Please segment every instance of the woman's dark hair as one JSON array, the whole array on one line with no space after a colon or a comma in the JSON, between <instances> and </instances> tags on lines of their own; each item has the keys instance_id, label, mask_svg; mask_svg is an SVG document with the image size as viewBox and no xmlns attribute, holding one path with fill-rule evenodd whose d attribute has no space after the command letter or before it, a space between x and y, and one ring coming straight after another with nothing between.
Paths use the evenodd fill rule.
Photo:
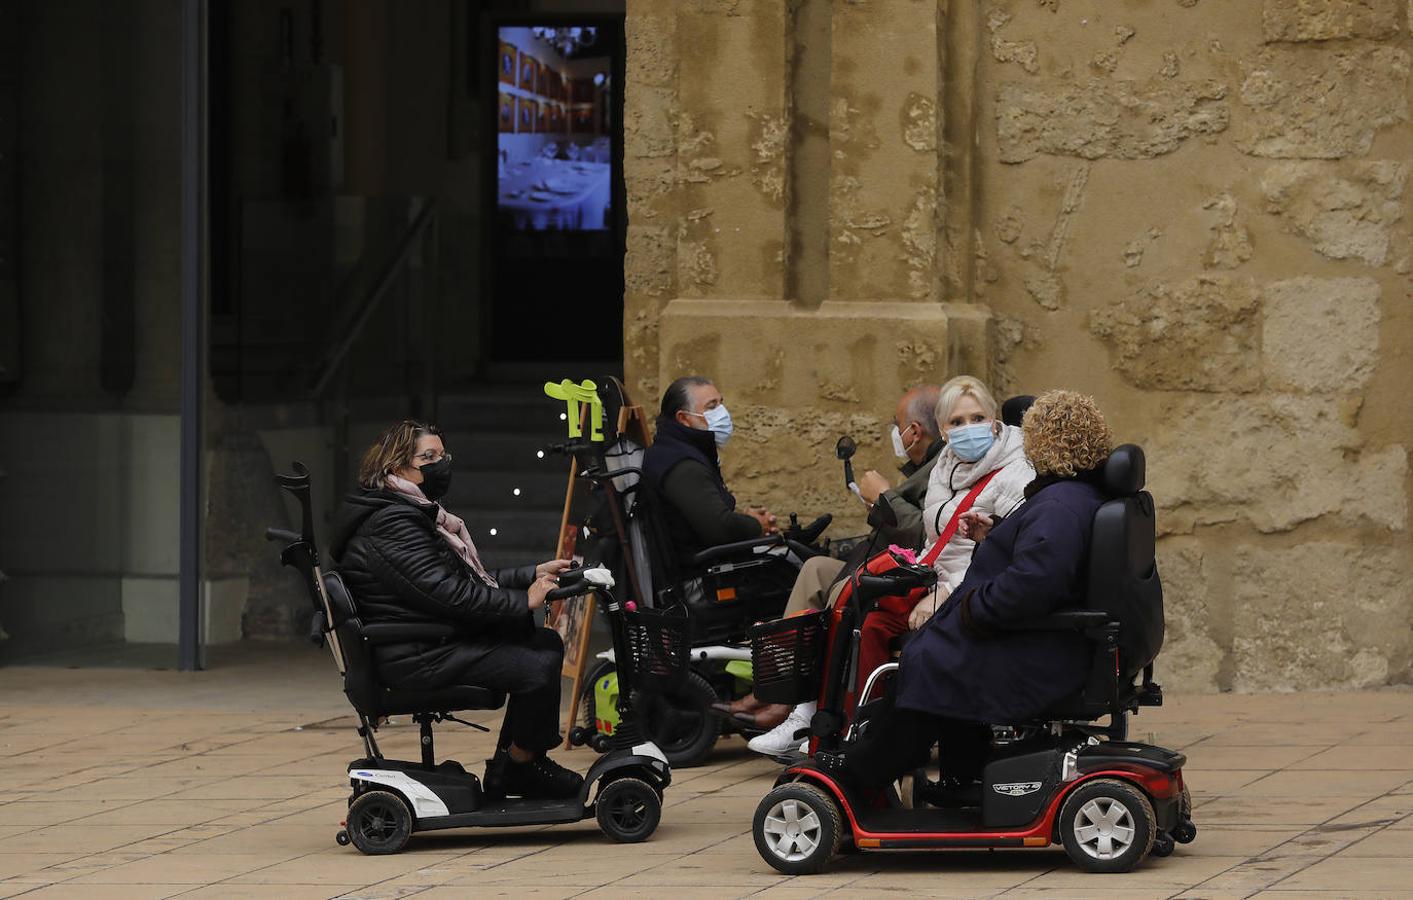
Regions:
<instances>
[{"instance_id":1,"label":"woman's dark hair","mask_svg":"<svg viewBox=\"0 0 1413 900\"><path fill-rule=\"evenodd\" d=\"M358 480L361 487L368 489L378 489L384 486L386 476L400 468L411 464L418 439L427 435L441 435L440 430L434 425L408 420L404 420L385 430L378 439L363 455L359 469Z\"/></svg>"},{"instance_id":2,"label":"woman's dark hair","mask_svg":"<svg viewBox=\"0 0 1413 900\"><path fill-rule=\"evenodd\" d=\"M691 375L681 377L673 381L666 390L661 401L660 416L667 419L673 418L677 412L682 411L692 412L689 394L689 388L695 386L708 386L714 384L712 380L702 376Z\"/></svg>"}]
</instances>

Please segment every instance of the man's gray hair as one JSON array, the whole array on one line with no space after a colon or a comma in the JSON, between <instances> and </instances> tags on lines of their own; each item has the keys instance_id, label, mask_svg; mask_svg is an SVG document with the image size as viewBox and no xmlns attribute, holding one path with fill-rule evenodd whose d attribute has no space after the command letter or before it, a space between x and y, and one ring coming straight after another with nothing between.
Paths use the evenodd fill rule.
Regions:
<instances>
[{"instance_id":1,"label":"man's gray hair","mask_svg":"<svg viewBox=\"0 0 1413 900\"><path fill-rule=\"evenodd\" d=\"M941 388L937 385L927 384L917 386L910 391L910 397L905 410L908 421L917 421L931 438L935 439L941 436L941 430L936 417Z\"/></svg>"},{"instance_id":2,"label":"man's gray hair","mask_svg":"<svg viewBox=\"0 0 1413 900\"><path fill-rule=\"evenodd\" d=\"M691 408L689 387L714 385L711 379L698 375L689 375L678 378L671 383L663 395L660 408L660 416L669 419L673 418L678 411L697 412Z\"/></svg>"}]
</instances>

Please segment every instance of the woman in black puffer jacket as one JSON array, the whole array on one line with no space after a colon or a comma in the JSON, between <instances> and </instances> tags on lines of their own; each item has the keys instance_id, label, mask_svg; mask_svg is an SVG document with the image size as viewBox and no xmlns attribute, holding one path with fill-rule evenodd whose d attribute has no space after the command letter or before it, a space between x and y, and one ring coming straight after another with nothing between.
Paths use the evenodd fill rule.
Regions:
<instances>
[{"instance_id":1,"label":"woman in black puffer jacket","mask_svg":"<svg viewBox=\"0 0 1413 900\"><path fill-rule=\"evenodd\" d=\"M376 649L376 663L384 683L411 692L468 684L510 694L496 754L487 767L483 786L488 796L569 797L577 795L583 779L545 756L560 739L558 724L563 646L556 631L535 626L532 616L570 562L559 560L492 573L485 569L463 521L439 506L451 479L451 458L436 427L407 420L389 428L363 456L359 477L361 491L346 498L335 520L332 555L365 623L453 623L464 636L454 642L397 644Z\"/></svg>"}]
</instances>

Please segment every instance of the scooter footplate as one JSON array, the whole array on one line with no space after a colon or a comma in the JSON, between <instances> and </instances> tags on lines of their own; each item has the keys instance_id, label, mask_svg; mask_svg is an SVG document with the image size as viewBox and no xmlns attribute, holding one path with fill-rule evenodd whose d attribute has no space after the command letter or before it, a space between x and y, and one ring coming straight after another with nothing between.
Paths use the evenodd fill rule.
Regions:
<instances>
[{"instance_id":1,"label":"scooter footplate","mask_svg":"<svg viewBox=\"0 0 1413 900\"><path fill-rule=\"evenodd\" d=\"M445 816L418 818L415 830L420 831L467 827L511 827L529 825L560 824L580 821L588 816L586 808L577 798L562 800L524 800L514 798L500 801L488 801L478 811Z\"/></svg>"}]
</instances>

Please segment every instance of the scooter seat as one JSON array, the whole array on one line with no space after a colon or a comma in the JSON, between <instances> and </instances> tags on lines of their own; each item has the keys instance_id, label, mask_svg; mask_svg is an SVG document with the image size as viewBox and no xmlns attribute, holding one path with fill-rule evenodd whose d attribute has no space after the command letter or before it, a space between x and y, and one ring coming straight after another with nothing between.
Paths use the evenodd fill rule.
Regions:
<instances>
[{"instance_id":1,"label":"scooter seat","mask_svg":"<svg viewBox=\"0 0 1413 900\"><path fill-rule=\"evenodd\" d=\"M459 710L495 709L503 705L506 699L503 693L476 686L453 686L429 691L410 691L391 689L383 689L379 704L381 715L409 715L426 712L453 712Z\"/></svg>"}]
</instances>

